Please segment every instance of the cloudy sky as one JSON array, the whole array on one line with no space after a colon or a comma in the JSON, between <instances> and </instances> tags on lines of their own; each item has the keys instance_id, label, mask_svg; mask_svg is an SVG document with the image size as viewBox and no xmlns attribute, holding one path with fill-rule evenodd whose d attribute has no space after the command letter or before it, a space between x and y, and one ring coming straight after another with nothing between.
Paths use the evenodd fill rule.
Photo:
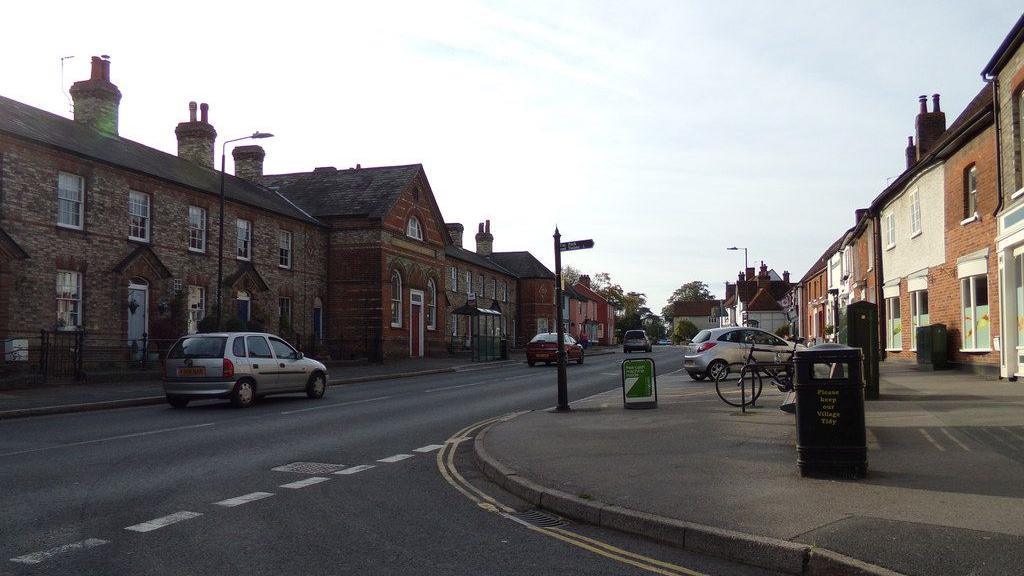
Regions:
<instances>
[{"instance_id":1,"label":"cloudy sky","mask_svg":"<svg viewBox=\"0 0 1024 576\"><path fill-rule=\"evenodd\" d=\"M673 289L688 280L705 280L718 294L742 267L742 253L724 251L728 245L749 246L750 258L800 277L832 240L853 223L854 209L864 206L903 168L906 137L912 133L918 95L939 92L950 123L982 86L980 71L1020 14L1020 2L984 0L965 2L526 2L176 2L166 9L139 2L21 2L4 8L5 29L0 41L5 55L0 94L70 117L66 88L88 75L89 55L110 54L113 80L122 90L120 135L175 153L174 125L186 119L188 100L210 102L210 118L221 137L237 137L259 129L277 134L265 142L267 173L309 170L313 167L423 163L445 219L465 223L469 248L476 223L490 218L497 250L530 250L552 267L551 236L557 223L566 239L595 238L596 249L567 255L565 261L588 273L605 271L626 288L647 293L652 308L659 309Z\"/></svg>"}]
</instances>

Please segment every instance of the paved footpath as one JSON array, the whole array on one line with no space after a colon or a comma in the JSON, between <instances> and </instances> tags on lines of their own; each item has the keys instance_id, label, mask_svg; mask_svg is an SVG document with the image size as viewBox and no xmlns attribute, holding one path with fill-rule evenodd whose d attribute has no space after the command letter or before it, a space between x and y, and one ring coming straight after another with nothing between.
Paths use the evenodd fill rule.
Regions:
<instances>
[{"instance_id":1,"label":"paved footpath","mask_svg":"<svg viewBox=\"0 0 1024 576\"><path fill-rule=\"evenodd\" d=\"M781 394L765 392L761 407L745 415L719 401L712 384L691 381L682 371L659 376L659 409L623 410L618 390L574 402L572 412L533 411L494 426L477 443L477 459L499 484L570 516L579 515L600 521L621 507L691 528L686 540L760 565L793 573L900 573L911 575L1019 575L1024 561L1024 383L988 380L953 372L932 373L887 366L882 369L882 399L867 403L869 478L857 482L800 478L796 464L794 418L778 410ZM660 538L667 527L642 514L627 525ZM861 566L841 558L825 558L821 548L886 569ZM828 563L847 567L827 572Z\"/></svg>"}]
</instances>

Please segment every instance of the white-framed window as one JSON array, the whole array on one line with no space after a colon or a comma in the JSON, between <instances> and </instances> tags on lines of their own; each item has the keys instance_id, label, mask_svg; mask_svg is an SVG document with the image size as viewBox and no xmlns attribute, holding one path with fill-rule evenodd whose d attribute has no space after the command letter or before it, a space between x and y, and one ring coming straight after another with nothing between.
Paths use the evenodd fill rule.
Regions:
<instances>
[{"instance_id":1,"label":"white-framed window","mask_svg":"<svg viewBox=\"0 0 1024 576\"><path fill-rule=\"evenodd\" d=\"M82 229L84 220L84 178L78 175L62 172L58 173L58 188L57 192L58 204L57 225L64 227Z\"/></svg>"},{"instance_id":2,"label":"white-framed window","mask_svg":"<svg viewBox=\"0 0 1024 576\"><path fill-rule=\"evenodd\" d=\"M548 317L537 317L537 334L544 333L548 332Z\"/></svg>"},{"instance_id":3,"label":"white-framed window","mask_svg":"<svg viewBox=\"0 0 1024 576\"><path fill-rule=\"evenodd\" d=\"M449 321L449 332L451 336L457 336L458 332L458 322L456 314L450 314Z\"/></svg>"},{"instance_id":4,"label":"white-framed window","mask_svg":"<svg viewBox=\"0 0 1024 576\"><path fill-rule=\"evenodd\" d=\"M189 237L189 243L188 247L189 251L205 253L206 243L207 213L205 209L195 206L189 206L189 227L188 231Z\"/></svg>"},{"instance_id":5,"label":"white-framed window","mask_svg":"<svg viewBox=\"0 0 1024 576\"><path fill-rule=\"evenodd\" d=\"M252 222L240 218L236 220L236 258L242 260L251 260L252 238Z\"/></svg>"},{"instance_id":6,"label":"white-framed window","mask_svg":"<svg viewBox=\"0 0 1024 576\"><path fill-rule=\"evenodd\" d=\"M400 273L397 270L392 272L391 281L391 327L401 327L402 323L402 281Z\"/></svg>"},{"instance_id":7,"label":"white-framed window","mask_svg":"<svg viewBox=\"0 0 1024 576\"><path fill-rule=\"evenodd\" d=\"M490 283L490 290L491 298L496 299L498 298L497 286L495 278L491 278Z\"/></svg>"},{"instance_id":8,"label":"white-framed window","mask_svg":"<svg viewBox=\"0 0 1024 576\"><path fill-rule=\"evenodd\" d=\"M419 221L414 215L408 219L406 233L408 237L413 238L419 240L423 239L421 226Z\"/></svg>"},{"instance_id":9,"label":"white-framed window","mask_svg":"<svg viewBox=\"0 0 1024 576\"><path fill-rule=\"evenodd\" d=\"M508 302L508 285L506 282L502 282L501 286L502 296L502 302Z\"/></svg>"},{"instance_id":10,"label":"white-framed window","mask_svg":"<svg viewBox=\"0 0 1024 576\"><path fill-rule=\"evenodd\" d=\"M75 271L58 270L56 278L56 324L58 329L65 330L71 330L79 328L81 324L82 287L81 274Z\"/></svg>"},{"instance_id":11,"label":"white-framed window","mask_svg":"<svg viewBox=\"0 0 1024 576\"><path fill-rule=\"evenodd\" d=\"M470 270L466 270L464 275L465 279L465 291L467 295L472 294L472 274Z\"/></svg>"},{"instance_id":12,"label":"white-framed window","mask_svg":"<svg viewBox=\"0 0 1024 576\"><path fill-rule=\"evenodd\" d=\"M909 197L910 203L911 236L915 236L921 232L921 216L920 195L918 189L915 188L911 193Z\"/></svg>"},{"instance_id":13,"label":"white-framed window","mask_svg":"<svg viewBox=\"0 0 1024 576\"><path fill-rule=\"evenodd\" d=\"M886 313L887 338L886 347L889 350L895 350L897 351L902 349L902 327L901 320L900 301L899 297L891 297L885 299Z\"/></svg>"},{"instance_id":14,"label":"white-framed window","mask_svg":"<svg viewBox=\"0 0 1024 576\"><path fill-rule=\"evenodd\" d=\"M873 223L869 221L864 234L867 236L867 270L870 271L873 269L874 253L874 244Z\"/></svg>"},{"instance_id":15,"label":"white-framed window","mask_svg":"<svg viewBox=\"0 0 1024 576\"><path fill-rule=\"evenodd\" d=\"M917 350L916 331L917 327L926 326L930 325L929 315L928 290L917 290L909 293L910 299L911 329L911 351Z\"/></svg>"},{"instance_id":16,"label":"white-framed window","mask_svg":"<svg viewBox=\"0 0 1024 576\"><path fill-rule=\"evenodd\" d=\"M961 278L962 308L963 313L962 350L982 350L987 351L991 349L990 334L991 323L989 313L987 274Z\"/></svg>"},{"instance_id":17,"label":"white-framed window","mask_svg":"<svg viewBox=\"0 0 1024 576\"><path fill-rule=\"evenodd\" d=\"M292 232L284 230L279 230L279 267L283 268L290 269L292 264Z\"/></svg>"},{"instance_id":18,"label":"white-framed window","mask_svg":"<svg viewBox=\"0 0 1024 576\"><path fill-rule=\"evenodd\" d=\"M450 284L449 288L456 293L458 290L458 273L456 267L453 266L449 268L450 276Z\"/></svg>"},{"instance_id":19,"label":"white-framed window","mask_svg":"<svg viewBox=\"0 0 1024 576\"><path fill-rule=\"evenodd\" d=\"M427 317L427 329L432 330L436 329L436 287L433 280L429 278L427 285L427 295L426 293L427 303L426 309Z\"/></svg>"},{"instance_id":20,"label":"white-framed window","mask_svg":"<svg viewBox=\"0 0 1024 576\"><path fill-rule=\"evenodd\" d=\"M977 213L977 170L976 165L972 165L967 169L964 180L965 192L965 200L964 219L970 218Z\"/></svg>"},{"instance_id":21,"label":"white-framed window","mask_svg":"<svg viewBox=\"0 0 1024 576\"><path fill-rule=\"evenodd\" d=\"M896 237L895 212L890 212L885 216L886 238L885 237L886 243L885 249L889 249L895 246L896 242Z\"/></svg>"},{"instance_id":22,"label":"white-framed window","mask_svg":"<svg viewBox=\"0 0 1024 576\"><path fill-rule=\"evenodd\" d=\"M128 210L129 216L129 239L148 242L150 237L150 196L146 193L130 190Z\"/></svg>"},{"instance_id":23,"label":"white-framed window","mask_svg":"<svg viewBox=\"0 0 1024 576\"><path fill-rule=\"evenodd\" d=\"M480 280L479 289L480 287L479 296L482 298L486 298L486 285L485 274L481 272L480 276Z\"/></svg>"},{"instance_id":24,"label":"white-framed window","mask_svg":"<svg viewBox=\"0 0 1024 576\"><path fill-rule=\"evenodd\" d=\"M290 298L284 297L279 297L279 325L291 325L292 315L292 302Z\"/></svg>"},{"instance_id":25,"label":"white-framed window","mask_svg":"<svg viewBox=\"0 0 1024 576\"><path fill-rule=\"evenodd\" d=\"M205 287L201 286L189 285L187 298L188 314L188 325L187 330L189 334L198 332L198 325L205 317L206 294Z\"/></svg>"}]
</instances>

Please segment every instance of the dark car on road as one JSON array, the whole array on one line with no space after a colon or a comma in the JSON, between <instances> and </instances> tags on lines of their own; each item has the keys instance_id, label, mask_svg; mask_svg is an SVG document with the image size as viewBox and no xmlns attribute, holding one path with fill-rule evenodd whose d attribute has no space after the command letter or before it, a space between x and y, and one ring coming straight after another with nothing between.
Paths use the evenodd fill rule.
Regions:
<instances>
[{"instance_id":1,"label":"dark car on road","mask_svg":"<svg viewBox=\"0 0 1024 576\"><path fill-rule=\"evenodd\" d=\"M628 353L634 351L651 352L651 344L644 330L627 330L623 337L623 352Z\"/></svg>"},{"instance_id":2,"label":"dark car on road","mask_svg":"<svg viewBox=\"0 0 1024 576\"><path fill-rule=\"evenodd\" d=\"M557 333L539 333L528 344L526 349L527 363L532 367L539 362L550 364L558 361L557 350L558 352ZM575 360L578 364L582 364L584 360L584 348L570 336L566 334L563 341L568 361Z\"/></svg>"}]
</instances>

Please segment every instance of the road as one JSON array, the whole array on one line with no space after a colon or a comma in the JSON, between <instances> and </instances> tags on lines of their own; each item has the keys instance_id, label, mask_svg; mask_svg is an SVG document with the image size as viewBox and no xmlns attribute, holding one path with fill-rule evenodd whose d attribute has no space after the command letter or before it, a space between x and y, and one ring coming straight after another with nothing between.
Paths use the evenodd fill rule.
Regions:
<instances>
[{"instance_id":1,"label":"road","mask_svg":"<svg viewBox=\"0 0 1024 576\"><path fill-rule=\"evenodd\" d=\"M485 419L517 411L550 408L555 402L555 368L520 366L333 387L320 402L300 396L267 399L244 411L220 402L194 403L183 411L157 406L1 421L0 430L0 574L348 574L650 574L650 570L541 533L481 508L449 483L439 468L437 450L462 429ZM674 565L663 574L764 574L758 570L687 553L633 537L585 526L571 527L586 537ZM623 354L588 358L585 365L568 367L570 398L575 400L619 386L618 366ZM472 484L520 510L526 507L481 478L468 457L469 443L462 442L453 457L455 466ZM666 347L653 352L661 373L680 368L679 348ZM316 463L301 471L273 470L293 463Z\"/></svg>"}]
</instances>

